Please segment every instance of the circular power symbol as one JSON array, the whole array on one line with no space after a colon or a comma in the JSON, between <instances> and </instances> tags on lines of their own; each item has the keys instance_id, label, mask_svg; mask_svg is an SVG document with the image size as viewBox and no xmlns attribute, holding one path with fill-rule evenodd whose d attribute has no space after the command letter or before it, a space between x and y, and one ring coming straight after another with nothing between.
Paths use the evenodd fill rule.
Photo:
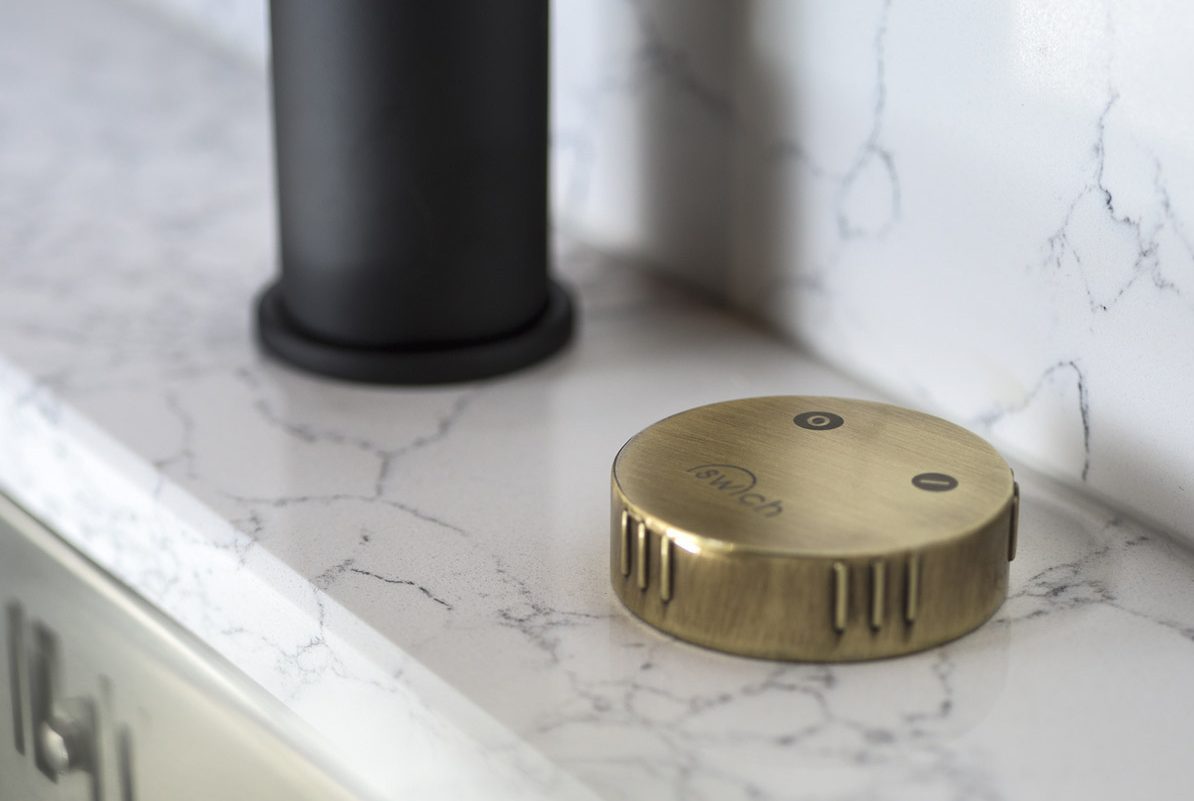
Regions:
<instances>
[{"instance_id":1,"label":"circular power symbol","mask_svg":"<svg viewBox=\"0 0 1194 801\"><path fill-rule=\"evenodd\" d=\"M935 492L940 492L952 490L958 486L958 480L947 474L930 472L916 475L912 480L912 484L918 488L923 490Z\"/></svg>"},{"instance_id":2,"label":"circular power symbol","mask_svg":"<svg viewBox=\"0 0 1194 801\"><path fill-rule=\"evenodd\" d=\"M840 427L845 422L842 417L834 413L822 411L812 411L800 414L794 417L795 424L802 428L810 430L830 430Z\"/></svg>"}]
</instances>

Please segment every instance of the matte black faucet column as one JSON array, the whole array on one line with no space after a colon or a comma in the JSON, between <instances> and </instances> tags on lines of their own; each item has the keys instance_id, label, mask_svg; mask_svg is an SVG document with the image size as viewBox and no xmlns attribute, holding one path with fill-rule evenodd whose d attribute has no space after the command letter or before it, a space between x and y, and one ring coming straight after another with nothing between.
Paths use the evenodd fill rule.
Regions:
<instances>
[{"instance_id":1,"label":"matte black faucet column","mask_svg":"<svg viewBox=\"0 0 1194 801\"><path fill-rule=\"evenodd\" d=\"M261 296L258 332L266 348L287 361L316 372L354 380L391 383L428 383L485 377L513 370L550 355L567 341L573 324L568 296L548 278L547 118L548 78L548 0L275 0L271 6L272 62L281 266L281 279Z\"/></svg>"}]
</instances>

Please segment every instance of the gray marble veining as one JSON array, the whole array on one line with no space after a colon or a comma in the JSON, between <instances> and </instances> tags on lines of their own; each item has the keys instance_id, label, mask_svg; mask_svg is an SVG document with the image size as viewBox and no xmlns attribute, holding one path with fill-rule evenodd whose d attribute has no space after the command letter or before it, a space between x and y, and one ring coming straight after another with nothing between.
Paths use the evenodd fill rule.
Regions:
<instances>
[{"instance_id":1,"label":"gray marble veining","mask_svg":"<svg viewBox=\"0 0 1194 801\"><path fill-rule=\"evenodd\" d=\"M1188 42L1194 11L1182 3L1054 0L973 7L944 2L910 4L879 0L851 4L758 0L729 4L708 0L575 0L553 6L553 193L557 225L584 241L640 259L729 300L829 361L894 395L972 426L1030 464L1183 534L1194 506L1190 483L1194 422L1182 412L1194 363L1185 344L1194 338L1194 161L1186 141L1194 122L1194 101L1184 84L1194 65ZM144 0L181 14L261 61L266 47L264 0Z\"/></svg>"},{"instance_id":2,"label":"gray marble veining","mask_svg":"<svg viewBox=\"0 0 1194 801\"><path fill-rule=\"evenodd\" d=\"M299 375L264 359L250 341L249 301L273 269L265 86L259 71L224 61L136 11L84 0L8 6L1 48L0 126L0 484L80 548L252 676L318 730L331 749L384 797L778 799L1182 798L1194 784L1187 744L1194 734L1194 558L1184 546L1020 467L1024 512L1010 598L995 619L971 636L925 654L877 663L828 667L738 659L679 643L639 624L620 608L607 586L608 469L617 447L641 427L679 409L727 397L788 392L872 396L870 392L715 305L567 238L559 243L558 268L582 301L582 328L572 349L533 370L485 384L418 390L361 388ZM1053 377L1076 382L1081 373L1059 362Z\"/></svg>"}]
</instances>

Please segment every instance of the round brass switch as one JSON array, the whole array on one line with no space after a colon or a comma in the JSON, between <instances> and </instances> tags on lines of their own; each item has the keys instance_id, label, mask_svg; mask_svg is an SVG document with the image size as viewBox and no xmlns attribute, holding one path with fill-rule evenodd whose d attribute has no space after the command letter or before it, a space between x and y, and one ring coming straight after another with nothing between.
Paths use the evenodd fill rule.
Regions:
<instances>
[{"instance_id":1,"label":"round brass switch","mask_svg":"<svg viewBox=\"0 0 1194 801\"><path fill-rule=\"evenodd\" d=\"M863 660L913 652L956 638L985 622L1006 598L1009 560L1014 557L1019 494L1009 466L986 440L937 417L881 403L824 397L783 396L745 399L703 406L663 419L634 436L618 453L612 471L611 572L614 591L633 613L657 628L694 643L734 653L767 658L815 661Z\"/></svg>"}]
</instances>

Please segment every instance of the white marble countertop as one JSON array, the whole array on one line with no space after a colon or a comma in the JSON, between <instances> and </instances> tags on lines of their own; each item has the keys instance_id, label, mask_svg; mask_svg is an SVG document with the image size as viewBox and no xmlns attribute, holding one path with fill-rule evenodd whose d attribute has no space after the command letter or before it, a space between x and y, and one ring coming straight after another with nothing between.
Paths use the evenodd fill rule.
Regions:
<instances>
[{"instance_id":1,"label":"white marble countertop","mask_svg":"<svg viewBox=\"0 0 1194 801\"><path fill-rule=\"evenodd\" d=\"M559 271L580 298L581 326L575 345L548 363L500 381L438 389L363 388L307 377L267 361L251 343L250 299L272 272L273 231L264 79L253 67L229 62L135 10L91 1L7 4L0 36L0 364L0 486L174 619L225 655L310 723L345 766L382 798L957 799L1187 797L1194 786L1194 556L1174 541L1019 468L1023 497L1020 547L1007 604L986 627L946 647L896 660L830 667L737 659L677 642L638 623L620 607L607 584L608 469L618 446L641 427L680 409L731 397L777 393L874 395L698 297L574 244L560 245Z\"/></svg>"}]
</instances>

